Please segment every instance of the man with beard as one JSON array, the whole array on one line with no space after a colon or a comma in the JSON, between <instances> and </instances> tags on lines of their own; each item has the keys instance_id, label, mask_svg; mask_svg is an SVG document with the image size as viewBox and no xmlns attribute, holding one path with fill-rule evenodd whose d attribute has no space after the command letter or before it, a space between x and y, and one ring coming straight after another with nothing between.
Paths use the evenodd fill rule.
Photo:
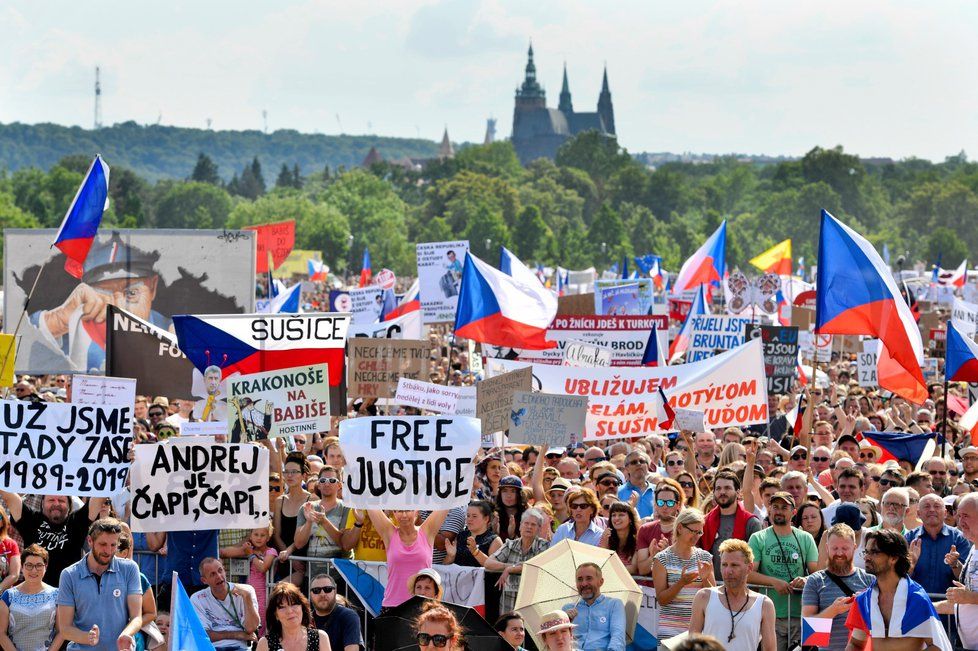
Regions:
<instances>
[{"instance_id":1,"label":"man with beard","mask_svg":"<svg viewBox=\"0 0 978 651\"><path fill-rule=\"evenodd\" d=\"M62 571L57 601L57 620L59 632L69 641L68 651L92 648L107 651L136 651L135 637L142 627L142 590L138 565L134 561L117 557L120 537L123 531L123 524L115 518L104 518L93 523L89 529L88 540L91 551L80 560Z\"/></svg>"},{"instance_id":2,"label":"man with beard","mask_svg":"<svg viewBox=\"0 0 978 651\"><path fill-rule=\"evenodd\" d=\"M775 611L773 603L769 598L748 588L747 577L753 569L753 554L748 544L742 540L730 539L720 545L722 587L704 588L697 592L693 601L690 634L704 633L726 642L726 651L757 651L759 643L763 651L775 651L776 645L775 622Z\"/></svg>"},{"instance_id":3,"label":"man with beard","mask_svg":"<svg viewBox=\"0 0 978 651\"><path fill-rule=\"evenodd\" d=\"M36 543L49 552L50 561L43 581L53 586L58 586L62 570L81 558L86 537L91 523L98 519L98 515L107 498L91 498L87 507L71 513L71 497L59 495L43 495L40 512L25 505L22 497L18 494L0 490L0 496L7 506L11 521L23 538L25 547Z\"/></svg>"},{"instance_id":4,"label":"man with beard","mask_svg":"<svg viewBox=\"0 0 978 651\"><path fill-rule=\"evenodd\" d=\"M626 619L624 605L620 600L600 594L604 581L600 567L596 563L586 562L579 565L576 572L576 583L577 591L581 599L571 607L564 608L570 619L576 624L575 635L577 646L583 651L624 651L626 643Z\"/></svg>"},{"instance_id":5,"label":"man with beard","mask_svg":"<svg viewBox=\"0 0 978 651\"><path fill-rule=\"evenodd\" d=\"M358 651L361 645L362 640L359 617L354 610L340 605L336 601L337 593L335 581L327 574L319 574L313 578L310 587L312 611L316 628L326 633L330 641L330 647L332 651Z\"/></svg>"},{"instance_id":6,"label":"man with beard","mask_svg":"<svg viewBox=\"0 0 978 651\"><path fill-rule=\"evenodd\" d=\"M847 615L850 609L853 595L862 591L872 583L872 577L864 571L853 566L853 562L856 543L854 530L846 524L835 524L824 533L827 542L828 564L827 569L816 572L806 580L802 598L802 615L806 617L829 618L833 620L829 645L821 648L837 651L844 651L849 635L845 625Z\"/></svg>"},{"instance_id":7,"label":"man with beard","mask_svg":"<svg viewBox=\"0 0 978 651\"><path fill-rule=\"evenodd\" d=\"M762 528L759 518L747 511L740 503L740 491L741 485L737 475L729 471L719 471L714 481L713 494L715 506L706 516L703 533L699 546L711 552L713 559L715 578L721 579L721 555L719 551L720 545L725 541L732 538L747 541L751 536Z\"/></svg>"},{"instance_id":8,"label":"man with beard","mask_svg":"<svg viewBox=\"0 0 978 651\"><path fill-rule=\"evenodd\" d=\"M969 483L978 479L978 447L971 446L967 446L960 451L959 455L962 461L963 471L962 480Z\"/></svg>"},{"instance_id":9,"label":"man with beard","mask_svg":"<svg viewBox=\"0 0 978 651\"><path fill-rule=\"evenodd\" d=\"M773 494L769 506L769 516L772 526L757 532L750 537L749 544L757 561L756 569L748 576L749 584L768 587L767 594L774 602L777 616L776 628L779 651L785 651L798 643L800 635L799 621L801 610L798 597L805 584L805 576L817 571L817 549L811 534L800 529L792 527L790 523L796 506L793 497L788 493L783 491Z\"/></svg>"},{"instance_id":10,"label":"man with beard","mask_svg":"<svg viewBox=\"0 0 978 651\"><path fill-rule=\"evenodd\" d=\"M881 499L881 523L869 529L891 530L904 535L908 532L905 526L905 517L910 505L910 498L908 489L900 486L886 490Z\"/></svg>"},{"instance_id":11,"label":"man with beard","mask_svg":"<svg viewBox=\"0 0 978 651\"><path fill-rule=\"evenodd\" d=\"M875 584L855 597L845 624L852 633L846 651L867 648L871 637L871 648L875 651L913 651L938 649L950 651L952 646L923 587L909 578L910 554L906 540L894 531L876 530L867 533L865 543L866 571L875 577Z\"/></svg>"}]
</instances>

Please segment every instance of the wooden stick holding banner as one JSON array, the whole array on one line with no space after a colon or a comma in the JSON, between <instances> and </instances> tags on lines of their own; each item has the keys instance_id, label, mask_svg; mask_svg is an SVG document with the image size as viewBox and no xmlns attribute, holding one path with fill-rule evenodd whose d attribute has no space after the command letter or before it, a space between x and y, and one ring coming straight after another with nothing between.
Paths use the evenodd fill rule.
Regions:
<instances>
[{"instance_id":1,"label":"wooden stick holding banner","mask_svg":"<svg viewBox=\"0 0 978 651\"><path fill-rule=\"evenodd\" d=\"M38 285L39 280L47 263L45 262L40 267L36 275L30 290L25 300L23 309L18 319L17 324L12 334L13 338L10 344L4 354L3 360L0 368L5 368L11 351L17 350L13 343L17 337L25 316L29 308L29 304ZM9 393L9 387L4 388L4 398ZM55 248L53 243L50 248Z\"/></svg>"}]
</instances>

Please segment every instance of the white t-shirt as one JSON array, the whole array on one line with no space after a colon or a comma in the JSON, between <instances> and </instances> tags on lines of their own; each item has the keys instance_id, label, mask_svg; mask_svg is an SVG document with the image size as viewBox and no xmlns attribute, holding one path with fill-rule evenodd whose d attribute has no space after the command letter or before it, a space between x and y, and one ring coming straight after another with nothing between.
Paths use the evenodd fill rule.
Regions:
<instances>
[{"instance_id":1,"label":"white t-shirt","mask_svg":"<svg viewBox=\"0 0 978 651\"><path fill-rule=\"evenodd\" d=\"M230 591L236 585L247 591L254 609L258 611L258 602L253 588L247 584L234 584L228 583L229 594L222 603L213 594L210 588L206 588L195 593L190 598L194 608L203 625L205 630L217 632L244 631L245 605L243 598L239 596L231 596ZM231 649L245 651L250 648L250 644L236 640L221 640L213 643L216 649Z\"/></svg>"},{"instance_id":2,"label":"white t-shirt","mask_svg":"<svg viewBox=\"0 0 978 651\"><path fill-rule=\"evenodd\" d=\"M978 649L978 605L970 604L962 604L955 607L958 632L963 646L967 649ZM964 564L961 578L961 582L969 591L978 592L978 555L975 550L977 546L973 546Z\"/></svg>"}]
</instances>

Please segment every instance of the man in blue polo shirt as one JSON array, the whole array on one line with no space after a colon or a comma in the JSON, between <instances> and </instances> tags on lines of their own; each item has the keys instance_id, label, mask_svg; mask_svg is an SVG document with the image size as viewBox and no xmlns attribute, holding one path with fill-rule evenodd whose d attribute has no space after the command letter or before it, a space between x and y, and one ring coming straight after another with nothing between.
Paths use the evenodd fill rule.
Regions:
<instances>
[{"instance_id":1,"label":"man in blue polo shirt","mask_svg":"<svg viewBox=\"0 0 978 651\"><path fill-rule=\"evenodd\" d=\"M576 626L574 633L577 647L584 651L624 651L626 643L626 620L624 604L618 599L600 594L604 582L601 570L595 563L586 562L579 565L576 572L576 585L580 600L571 606L565 606L564 609Z\"/></svg>"},{"instance_id":2,"label":"man in blue polo shirt","mask_svg":"<svg viewBox=\"0 0 978 651\"><path fill-rule=\"evenodd\" d=\"M642 519L652 517L654 510L654 494L655 486L649 481L650 467L650 461L647 455L639 450L633 450L626 456L624 469L628 479L618 491L618 499L633 504ZM636 495L636 501L632 502L632 498Z\"/></svg>"},{"instance_id":3,"label":"man in blue polo shirt","mask_svg":"<svg viewBox=\"0 0 978 651\"><path fill-rule=\"evenodd\" d=\"M905 537L909 544L912 565L910 575L912 579L922 585L928 593L944 594L953 584L960 569L948 565L947 558L952 551L956 552L957 558L966 559L971 550L971 544L957 528L948 526L944 523L946 508L942 498L935 493L921 497L918 506L918 516L924 524L906 533Z\"/></svg>"},{"instance_id":4,"label":"man in blue polo shirt","mask_svg":"<svg viewBox=\"0 0 978 651\"><path fill-rule=\"evenodd\" d=\"M62 571L57 602L57 621L60 632L69 641L68 650L95 649L105 651L136 651L135 635L142 627L142 593L138 565L133 561L116 557L123 526L116 518L104 518L93 522L89 530L88 543L91 550L80 560Z\"/></svg>"}]
</instances>

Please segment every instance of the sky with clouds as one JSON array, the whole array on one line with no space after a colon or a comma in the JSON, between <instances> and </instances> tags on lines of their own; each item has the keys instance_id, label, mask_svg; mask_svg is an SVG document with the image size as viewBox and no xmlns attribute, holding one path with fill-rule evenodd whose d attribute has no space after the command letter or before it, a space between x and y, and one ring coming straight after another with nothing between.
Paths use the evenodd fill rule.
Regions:
<instances>
[{"instance_id":1,"label":"sky with clouds","mask_svg":"<svg viewBox=\"0 0 978 651\"><path fill-rule=\"evenodd\" d=\"M482 141L487 116L498 118L497 134L510 134L514 91L523 75L528 40L532 38L549 106L556 106L563 63L567 64L575 109L595 111L603 64L607 63L620 142L631 151L656 151L800 155L815 145L843 147L862 156L921 157L938 160L963 149L978 157L978 3L886 0L760 1L591 1L347 0L343 2L304 0L171 0L167 2L49 1L6 0L0 4L0 122L50 122L91 127L95 65L102 66L104 124L131 120L203 128L210 118L214 129L261 129L265 109L269 128L325 133L370 133L438 139L446 124L453 141Z\"/></svg>"}]
</instances>

